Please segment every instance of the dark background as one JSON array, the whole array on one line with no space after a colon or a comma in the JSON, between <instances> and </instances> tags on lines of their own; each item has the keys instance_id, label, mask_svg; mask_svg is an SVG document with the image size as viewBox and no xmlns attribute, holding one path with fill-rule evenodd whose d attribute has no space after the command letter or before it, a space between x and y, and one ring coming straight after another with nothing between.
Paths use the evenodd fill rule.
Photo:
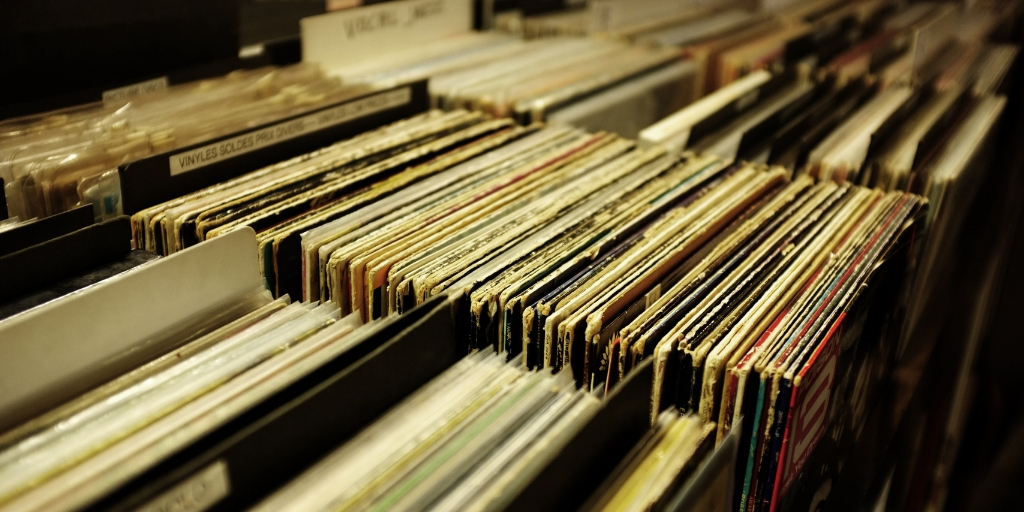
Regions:
<instances>
[{"instance_id":1,"label":"dark background","mask_svg":"<svg viewBox=\"0 0 1024 512\"><path fill-rule=\"evenodd\" d=\"M236 0L92 0L81 2L62 0L13 0L0 2L0 63L4 79L0 81L0 118L52 109L101 99L102 91L162 76L171 76L179 81L221 73L237 67L239 32L239 10Z\"/></svg>"}]
</instances>

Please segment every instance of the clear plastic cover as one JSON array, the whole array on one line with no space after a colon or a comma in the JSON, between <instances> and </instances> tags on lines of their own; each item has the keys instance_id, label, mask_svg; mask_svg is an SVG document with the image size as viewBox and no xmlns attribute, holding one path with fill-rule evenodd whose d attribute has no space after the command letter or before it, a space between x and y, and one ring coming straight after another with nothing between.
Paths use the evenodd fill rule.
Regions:
<instances>
[{"instance_id":1,"label":"clear plastic cover","mask_svg":"<svg viewBox=\"0 0 1024 512\"><path fill-rule=\"evenodd\" d=\"M4 180L10 214L28 218L52 215L86 203L95 204L97 219L107 218L119 210L119 193L112 188L118 183L108 177L120 164L245 130L365 93L370 87L343 84L339 79L325 76L317 67L301 64L287 67L237 71L221 77L188 83L130 98L86 105L4 121L0 125L0 176Z\"/></svg>"}]
</instances>

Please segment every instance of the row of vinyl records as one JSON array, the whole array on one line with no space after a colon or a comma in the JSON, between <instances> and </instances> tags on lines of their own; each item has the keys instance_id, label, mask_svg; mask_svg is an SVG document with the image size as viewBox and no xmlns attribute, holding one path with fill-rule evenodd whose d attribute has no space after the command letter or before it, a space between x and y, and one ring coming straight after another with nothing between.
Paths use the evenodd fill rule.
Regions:
<instances>
[{"instance_id":1,"label":"row of vinyl records","mask_svg":"<svg viewBox=\"0 0 1024 512\"><path fill-rule=\"evenodd\" d=\"M812 2L775 13L735 8L699 8L606 32L615 37L523 39L503 33L478 33L457 25L435 38L401 44L381 39L366 47L350 47L338 40L351 13L342 12L305 19L303 26L303 65L246 70L130 97L113 95L100 102L0 122L0 169L9 215L23 220L56 214L84 204L92 204L98 219L135 211L255 167L315 149L365 129L338 131L338 124L377 114L391 121L431 107L481 111L497 117L512 117L522 124L538 121L637 138L641 129L755 71L767 69L776 74L812 74L815 81L830 79L842 85L867 75L886 86L933 83L944 89L959 84L986 92L994 91L1017 51L1010 46L989 44L1018 19L1019 1L961 12L958 5L918 2L900 10L893 2L866 0L855 2ZM134 174L160 160L159 178L146 174L145 200L135 200ZM233 171L211 170L225 159L251 156L274 146L290 145L288 150L231 165ZM417 81L428 80L426 95L374 94ZM469 6L449 0L447 17L469 19ZM405 1L355 10L394 10ZM313 131L332 131L314 142L303 143ZM188 188L167 184L168 179L189 182ZM171 155L189 157L177 164L166 162Z\"/></svg>"},{"instance_id":2,"label":"row of vinyl records","mask_svg":"<svg viewBox=\"0 0 1024 512\"><path fill-rule=\"evenodd\" d=\"M821 499L819 481L837 470L830 455L856 441L859 423L878 395L879 381L935 293L992 150L1017 49L980 45L986 58L965 61L916 86L840 73L753 72L627 138L612 133L516 120L451 105L368 129L279 158L279 163L216 176L216 185L173 194L51 245L73 261L78 241L103 231L137 247L116 268L57 301L33 298L0 326L0 510L167 508L524 509L684 510L703 500L729 510L810 509ZM208 132L159 157L179 179L218 159L221 146L239 153L259 139L235 136L233 123L247 124L246 99L224 83L152 96L154 126L168 125L181 101L196 101L196 126ZM323 79L344 111L297 110L338 120L427 98L424 85L354 86ZM83 117L32 119L12 138L33 136L65 166L69 134L94 122L92 106ZM269 119L281 119L279 98L317 96L274 73L234 74L242 91L267 87ZM123 135L120 146L143 135L114 122L73 140L90 147L97 133ZM0 255L0 269L27 267L42 250L38 246ZM66 177L74 198L106 163ZM202 112L240 97L236 116L202 118ZM18 185L59 190L42 178ZM546 42L571 49L598 42ZM499 87L520 87L513 77L500 77ZM288 71L324 76L303 66Z\"/></svg>"},{"instance_id":3,"label":"row of vinyl records","mask_svg":"<svg viewBox=\"0 0 1024 512\"><path fill-rule=\"evenodd\" d=\"M983 171L1005 98L957 90L954 102L933 91L849 87L862 96L854 113L831 125L834 84L826 83L807 101L827 107L802 108L802 133L817 133L815 145L798 136L806 154L846 154L846 145L863 143L845 124L880 115L873 110L916 97L890 142L915 146L909 178L893 182L920 194L811 178L827 167L808 159L801 172L653 143L647 146L611 134L516 123L469 111L427 112L139 212L129 221L137 246L170 254L0 322L3 436L0 440L0 508L12 510L159 507L183 500L219 507L402 509L683 509L694 500L710 499L729 509L768 510L811 505L825 460L819 445L839 442L834 432L853 432L898 344L901 325L914 320ZM719 140L736 134L693 130L688 140ZM883 144L858 169L877 168L874 156L894 150ZM724 126L761 114L755 105ZM127 237L129 219L113 219ZM806 87L787 81L782 94Z\"/></svg>"},{"instance_id":4,"label":"row of vinyl records","mask_svg":"<svg viewBox=\"0 0 1024 512\"><path fill-rule=\"evenodd\" d=\"M643 398L650 386L650 363L606 401L577 388L565 375L537 373L485 350L461 358L454 340L450 304L439 297L402 316L363 325L358 315L342 316L335 306L274 300L260 288L251 232L242 231L143 266L3 323L4 340L40 366L12 377L5 359L4 387L19 395L28 388L50 389L32 399L51 402L67 391L69 373L78 386L90 381L104 383L1 435L4 510L111 509L365 509L477 509L557 510L591 500L590 508L622 509L623 502L641 508L657 501L674 509L728 496L732 451L713 451L712 429L693 416L663 415L652 429ZM86 346L64 347L65 357L47 353L49 336L70 333ZM117 320L127 313L147 320L122 327L114 340L97 322ZM638 495L629 479L659 477L659 483ZM38 406L24 401L13 408L5 394L5 413ZM108 381L120 366L134 369ZM60 333L45 326L60 317ZM164 295L177 283L183 285L175 296ZM154 300L137 302L138 292ZM150 360L170 345L176 348Z\"/></svg>"}]
</instances>

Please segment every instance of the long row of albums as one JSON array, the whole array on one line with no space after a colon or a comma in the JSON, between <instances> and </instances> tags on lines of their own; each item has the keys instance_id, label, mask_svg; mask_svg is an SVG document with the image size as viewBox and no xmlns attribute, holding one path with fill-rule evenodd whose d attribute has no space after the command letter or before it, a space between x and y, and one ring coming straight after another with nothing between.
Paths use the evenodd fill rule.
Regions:
<instances>
[{"instance_id":1,"label":"long row of albums","mask_svg":"<svg viewBox=\"0 0 1024 512\"><path fill-rule=\"evenodd\" d=\"M249 70L151 93L0 122L0 168L10 217L0 230L0 510L797 510L834 507L822 483L837 478L892 365L927 316L931 298L942 294L964 223L998 146L1019 47L995 43L1018 12L1016 5L982 6L966 13L947 3L817 2L772 13L736 7L695 11L656 25L637 22L609 36L528 39L500 33L464 33L374 58Z\"/></svg>"},{"instance_id":2,"label":"long row of albums","mask_svg":"<svg viewBox=\"0 0 1024 512\"><path fill-rule=\"evenodd\" d=\"M84 204L93 204L98 219L127 214L267 164L324 146L368 128L433 108L478 110L499 117L510 116L525 125L537 121L639 138L640 131L699 99L761 69L801 75L813 81L833 80L841 86L865 76L881 85L933 84L937 89L964 86L985 94L997 92L1019 48L989 41L1005 39L1019 11L1019 2L999 3L964 12L954 4L914 3L899 11L891 1L811 2L772 12L736 7L694 9L654 24L642 18L621 27L606 27L599 37L556 37L525 40L509 34L472 31L452 12L454 29L382 52L377 48L341 47L327 36L343 32L345 11L307 19L304 28L304 64L246 70L131 97L109 97L104 101L0 122L0 172L10 216L24 220L56 214ZM375 96L371 93L413 83L428 79L427 92ZM268 127L273 137L234 141L232 135L249 134ZM169 155L191 158L207 165L174 165ZM301 121L302 131L279 135L289 122ZM368 116L376 119L350 131L343 127ZM731 108L743 111L757 93L737 102ZM220 159L247 158L225 170ZM357 9L385 9L402 1ZM697 130L714 128L718 121L698 126Z\"/></svg>"}]
</instances>

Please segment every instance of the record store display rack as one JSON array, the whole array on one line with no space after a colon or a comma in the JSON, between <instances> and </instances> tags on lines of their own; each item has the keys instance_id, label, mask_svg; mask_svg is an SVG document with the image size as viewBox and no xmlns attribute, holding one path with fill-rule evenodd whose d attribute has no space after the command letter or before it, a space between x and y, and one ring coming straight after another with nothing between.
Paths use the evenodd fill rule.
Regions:
<instances>
[{"instance_id":1,"label":"record store display rack","mask_svg":"<svg viewBox=\"0 0 1024 512\"><path fill-rule=\"evenodd\" d=\"M79 89L20 89L0 106L0 431L0 510L663 510L668 511L921 510L961 506L950 498L978 352L999 297L1022 199L1024 156L1020 80L1021 2L766 1L762 2L397 0L362 6L213 8L191 44L171 59L83 76ZM34 10L14 7L24 25L9 36L32 52ZM199 9L184 1L174 13L143 6L177 24ZM166 34L127 30L140 43L174 45ZM224 28L244 46L224 52Z\"/></svg>"}]
</instances>

